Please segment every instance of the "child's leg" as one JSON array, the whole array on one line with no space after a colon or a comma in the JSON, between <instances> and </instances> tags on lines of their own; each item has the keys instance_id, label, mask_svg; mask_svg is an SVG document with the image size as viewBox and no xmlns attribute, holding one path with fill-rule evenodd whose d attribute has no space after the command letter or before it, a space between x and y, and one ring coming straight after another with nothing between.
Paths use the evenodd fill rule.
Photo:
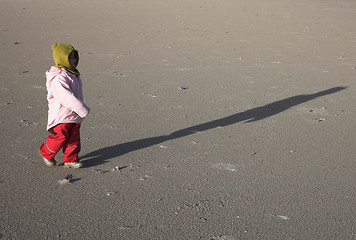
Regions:
<instances>
[{"instance_id":1,"label":"child's leg","mask_svg":"<svg viewBox=\"0 0 356 240\"><path fill-rule=\"evenodd\" d=\"M39 149L42 156L47 159L53 159L58 152L62 149L64 145L67 141L69 133L67 124L59 124L48 131L53 135L49 135L47 139L42 145Z\"/></svg>"},{"instance_id":2,"label":"child's leg","mask_svg":"<svg viewBox=\"0 0 356 240\"><path fill-rule=\"evenodd\" d=\"M75 124L73 123L69 132L68 138L63 147L63 149L64 157L63 162L72 162L79 161L78 155L81 149L80 134L80 124Z\"/></svg>"}]
</instances>

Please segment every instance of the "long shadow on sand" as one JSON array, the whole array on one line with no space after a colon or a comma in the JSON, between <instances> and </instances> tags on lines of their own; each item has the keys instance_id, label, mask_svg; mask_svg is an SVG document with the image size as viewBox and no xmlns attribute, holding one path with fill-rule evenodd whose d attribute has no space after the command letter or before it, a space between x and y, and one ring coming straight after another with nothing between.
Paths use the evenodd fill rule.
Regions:
<instances>
[{"instance_id":1,"label":"long shadow on sand","mask_svg":"<svg viewBox=\"0 0 356 240\"><path fill-rule=\"evenodd\" d=\"M108 160L125 154L134 151L149 147L171 140L187 136L197 132L201 132L218 127L223 127L244 121L245 123L249 123L261 120L282 112L294 106L301 104L319 97L335 93L342 90L346 89L346 87L336 87L308 95L299 95L288 98L262 106L219 119L193 126L174 132L169 135L165 135L142 139L125 143L115 145L99 149L82 156L83 162L86 167L90 167L102 164Z\"/></svg>"}]
</instances>

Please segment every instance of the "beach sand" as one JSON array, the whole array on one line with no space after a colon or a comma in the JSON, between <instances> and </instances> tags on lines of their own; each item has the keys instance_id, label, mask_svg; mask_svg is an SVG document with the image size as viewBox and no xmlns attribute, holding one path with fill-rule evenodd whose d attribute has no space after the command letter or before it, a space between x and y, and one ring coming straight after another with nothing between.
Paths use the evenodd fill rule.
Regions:
<instances>
[{"instance_id":1,"label":"beach sand","mask_svg":"<svg viewBox=\"0 0 356 240\"><path fill-rule=\"evenodd\" d=\"M262 0L130 1L86 1L2 0L0 4L0 106L1 112L0 239L213 239L226 240L249 239L356 239L355 218L356 94L356 2L347 0ZM82 145L81 158L86 167L78 170L66 169L61 165L51 168L45 166L37 150L46 138L47 106L44 72L53 64L51 45L58 42L71 44L80 51L79 70L82 74L84 98L91 111L83 123L81 131ZM63 156L60 152L55 159L60 163Z\"/></svg>"}]
</instances>

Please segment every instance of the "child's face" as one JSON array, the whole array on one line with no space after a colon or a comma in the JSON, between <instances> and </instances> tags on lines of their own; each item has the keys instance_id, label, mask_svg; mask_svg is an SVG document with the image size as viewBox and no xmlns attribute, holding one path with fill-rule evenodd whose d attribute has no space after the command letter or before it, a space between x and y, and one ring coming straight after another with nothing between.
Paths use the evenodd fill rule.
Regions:
<instances>
[{"instance_id":1,"label":"child's face","mask_svg":"<svg viewBox=\"0 0 356 240\"><path fill-rule=\"evenodd\" d=\"M75 56L75 53L74 52L70 52L72 53L70 54L68 59L70 64L72 68L76 68L78 64L78 62Z\"/></svg>"}]
</instances>

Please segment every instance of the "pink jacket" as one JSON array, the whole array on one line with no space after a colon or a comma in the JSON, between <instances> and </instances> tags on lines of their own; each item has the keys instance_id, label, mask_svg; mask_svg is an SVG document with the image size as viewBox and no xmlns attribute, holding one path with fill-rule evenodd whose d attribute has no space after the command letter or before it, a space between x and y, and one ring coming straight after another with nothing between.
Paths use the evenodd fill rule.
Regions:
<instances>
[{"instance_id":1,"label":"pink jacket","mask_svg":"<svg viewBox=\"0 0 356 240\"><path fill-rule=\"evenodd\" d=\"M61 123L81 123L84 117L88 114L90 110L83 101L82 88L82 83L80 77L70 73L65 70L64 69L52 66L51 69L46 72L46 79L47 77L46 85L48 93L47 95L48 105L48 119L47 130L48 130Z\"/></svg>"}]
</instances>

